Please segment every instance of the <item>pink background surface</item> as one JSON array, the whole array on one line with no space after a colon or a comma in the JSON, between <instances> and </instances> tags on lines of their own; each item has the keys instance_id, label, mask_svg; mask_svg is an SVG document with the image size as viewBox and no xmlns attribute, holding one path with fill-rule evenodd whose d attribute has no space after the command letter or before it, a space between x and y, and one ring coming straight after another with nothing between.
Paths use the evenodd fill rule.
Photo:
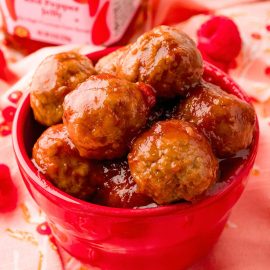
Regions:
<instances>
[{"instance_id":1,"label":"pink background surface","mask_svg":"<svg viewBox=\"0 0 270 270\"><path fill-rule=\"evenodd\" d=\"M251 270L255 269L262 270L270 268L270 117L270 75L268 71L270 66L270 1L216 1L212 0L202 1L179 1L167 0L160 3L155 21L159 24L172 15L170 9L177 1L177 9L191 9L190 13L196 14L201 10L208 10L212 13L225 15L233 19L238 26L243 43L242 51L238 57L236 67L228 72L255 101L254 104L259 117L261 133L259 151L246 190L235 207L224 231L219 241L208 256L189 269L192 270L208 269L213 270ZM0 270L8 269L21 270L25 269L50 270L62 269L62 262L67 270L80 270L87 269L74 259L56 248L52 242L49 234L40 234L36 228L45 221L45 216L35 204L26 190L19 174L12 150L11 138L8 134L16 103L9 95L15 91L26 92L33 70L45 56L63 50L76 49L83 53L97 50L97 47L70 45L43 49L27 57L23 58L18 54L0 45L7 56L10 68L22 79L12 86L0 80L0 142L0 183L7 180L9 175L4 174L2 168L9 167L10 176L14 185L13 191L17 199L9 204L14 207L8 211L0 204ZM198 14L193 16L186 21L179 23L178 27L184 30L196 40L196 32L200 25L208 19L209 15Z\"/></svg>"}]
</instances>

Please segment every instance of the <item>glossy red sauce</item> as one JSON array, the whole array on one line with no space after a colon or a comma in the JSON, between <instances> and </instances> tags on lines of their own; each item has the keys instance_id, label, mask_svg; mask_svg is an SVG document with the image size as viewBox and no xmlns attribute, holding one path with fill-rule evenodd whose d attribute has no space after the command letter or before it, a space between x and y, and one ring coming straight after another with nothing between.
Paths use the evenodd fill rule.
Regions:
<instances>
[{"instance_id":1,"label":"glossy red sauce","mask_svg":"<svg viewBox=\"0 0 270 270\"><path fill-rule=\"evenodd\" d=\"M132 208L137 207L146 206L153 203L152 199L145 195L136 192L137 187L130 173L128 163L126 159L122 159L124 160L119 160L104 162L102 167L103 169L103 181L98 187L95 194L92 199L91 202L102 205L113 207L128 208Z\"/></svg>"},{"instance_id":2,"label":"glossy red sauce","mask_svg":"<svg viewBox=\"0 0 270 270\"><path fill-rule=\"evenodd\" d=\"M164 120L169 119L173 117L179 103L180 99L181 98L177 97L171 100L159 100L153 109L148 119L148 121L146 127L147 128L151 127L155 122Z\"/></svg>"},{"instance_id":3,"label":"glossy red sauce","mask_svg":"<svg viewBox=\"0 0 270 270\"><path fill-rule=\"evenodd\" d=\"M126 208L153 207L157 206L152 199L142 194L136 193L136 185L130 173L126 158L122 160L118 161L107 162L103 164L103 183L98 187L96 192L90 202L101 205L113 207ZM202 199L203 197L212 195L231 181L236 170L241 168L241 163L249 156L249 149L239 151L236 155L229 158L219 160L219 175L216 183L202 196L197 199Z\"/></svg>"},{"instance_id":4,"label":"glossy red sauce","mask_svg":"<svg viewBox=\"0 0 270 270\"><path fill-rule=\"evenodd\" d=\"M125 159L101 162L102 169L98 178L97 188L95 193L89 201L96 204L112 207L125 208L136 208L155 207L157 206L152 199L143 194L136 193L137 188L129 169L128 163L126 157ZM216 192L225 185L231 181L236 171L240 169L243 162L249 155L249 149L245 149L240 151L234 156L224 159L219 159L219 176L217 181L203 196L197 199L201 199L205 196L210 196ZM180 99L178 98L172 100L159 100L158 102L152 110L146 128L148 128L158 121L168 119L173 117ZM40 134L44 131L44 128L33 120L32 124L36 131L34 134L38 136L34 139L38 138Z\"/></svg>"},{"instance_id":5,"label":"glossy red sauce","mask_svg":"<svg viewBox=\"0 0 270 270\"><path fill-rule=\"evenodd\" d=\"M136 185L130 173L127 161L127 158L120 160L116 160L102 163L102 171L100 176L100 180L97 186L97 190L91 200L92 203L113 207L129 208L146 207L154 207L156 206L151 199L142 194L138 194L136 191ZM219 176L216 183L203 195L200 199L206 196L210 196L226 185L231 182L236 172L242 168L244 161L249 155L251 149L245 149L240 151L234 156L224 159L219 159ZM168 119L173 117L180 99L179 97L172 100L159 100L153 108L145 128L147 129L158 121ZM246 96L240 92L236 86L229 79L225 81L223 79L224 74L217 70L215 75L211 76L206 72L204 75L204 79L209 82L216 84L226 91L227 89L242 99L249 100ZM26 149L28 150L28 155L31 156L32 147L45 128L35 122L32 115L28 124L34 135L31 142L27 141ZM94 60L95 60L101 56L96 53Z\"/></svg>"},{"instance_id":6,"label":"glossy red sauce","mask_svg":"<svg viewBox=\"0 0 270 270\"><path fill-rule=\"evenodd\" d=\"M218 160L219 164L219 176L217 182L218 183L226 181L230 181L230 176L234 174L236 170L241 168L241 164L242 164L244 160L248 158L250 152L250 148L241 150L234 155L230 157ZM147 128L148 128L154 124L155 122L173 118L180 100L180 98L179 97L172 100L160 100L156 105L152 111L147 124Z\"/></svg>"}]
</instances>

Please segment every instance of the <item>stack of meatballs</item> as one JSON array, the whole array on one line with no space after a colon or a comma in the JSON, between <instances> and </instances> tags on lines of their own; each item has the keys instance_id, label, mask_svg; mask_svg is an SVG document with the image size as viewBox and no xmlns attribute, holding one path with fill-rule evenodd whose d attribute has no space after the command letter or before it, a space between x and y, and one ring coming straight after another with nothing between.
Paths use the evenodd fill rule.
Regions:
<instances>
[{"instance_id":1,"label":"stack of meatballs","mask_svg":"<svg viewBox=\"0 0 270 270\"><path fill-rule=\"evenodd\" d=\"M36 167L57 187L75 197L95 203L112 207L122 207L126 208L141 207L153 204L164 205L184 200L193 201L198 198L218 180L219 164L217 159L230 157L249 147L252 142L255 122L255 114L251 105L224 91L219 86L203 81L203 62L195 43L184 33L174 28L166 26L159 26L142 35L133 43L119 49L100 59L94 67L90 59L75 52L61 53L47 57L39 66L34 74L30 88L30 100L35 120L48 127L33 146L32 159Z\"/></svg>"}]
</instances>

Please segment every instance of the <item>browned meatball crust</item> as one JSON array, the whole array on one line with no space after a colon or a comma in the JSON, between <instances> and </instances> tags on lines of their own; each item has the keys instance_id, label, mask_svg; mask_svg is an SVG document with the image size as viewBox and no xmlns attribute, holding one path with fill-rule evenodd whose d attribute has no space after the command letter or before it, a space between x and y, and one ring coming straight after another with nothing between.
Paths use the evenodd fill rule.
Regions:
<instances>
[{"instance_id":1,"label":"browned meatball crust","mask_svg":"<svg viewBox=\"0 0 270 270\"><path fill-rule=\"evenodd\" d=\"M203 71L203 64L201 55L192 39L184 33L172 27L166 26L159 26L155 28L139 37L137 41L128 48L127 52L122 55L122 59L117 70L117 76L121 77L133 82L141 81L153 86L157 92L157 95L163 97L173 97L177 95L184 95L190 87L196 85L201 78Z\"/></svg>"},{"instance_id":2,"label":"browned meatball crust","mask_svg":"<svg viewBox=\"0 0 270 270\"><path fill-rule=\"evenodd\" d=\"M177 115L176 117L192 123L196 125L199 130L209 139L216 155L219 157L228 157L240 150L248 147L252 141L255 122L255 111L251 105L233 95L221 90L219 87L210 83L203 83L190 93L188 98L179 104Z\"/></svg>"},{"instance_id":3,"label":"browned meatball crust","mask_svg":"<svg viewBox=\"0 0 270 270\"><path fill-rule=\"evenodd\" d=\"M75 90L66 96L64 102L64 114L63 118L68 130L71 139L79 151L81 156L96 159L109 159L121 157L127 152L130 141L140 130L146 123L151 106L149 103L150 98L146 94L154 95L151 87L144 84L135 84L108 74L92 76Z\"/></svg>"},{"instance_id":4,"label":"browned meatball crust","mask_svg":"<svg viewBox=\"0 0 270 270\"><path fill-rule=\"evenodd\" d=\"M126 45L128 46L122 47L107 55L103 57L96 63L95 68L98 73L106 73L114 75L117 75L117 70L119 65L122 60L124 55L127 51L130 45Z\"/></svg>"},{"instance_id":5,"label":"browned meatball crust","mask_svg":"<svg viewBox=\"0 0 270 270\"><path fill-rule=\"evenodd\" d=\"M66 128L63 124L59 124L50 127L43 133L37 141L34 146L32 155L34 163L37 167L55 186L71 195L81 199L87 199L95 190L96 181L98 173L98 165L94 162L81 157L74 145L68 137Z\"/></svg>"},{"instance_id":6,"label":"browned meatball crust","mask_svg":"<svg viewBox=\"0 0 270 270\"><path fill-rule=\"evenodd\" d=\"M160 204L168 204L181 199L192 200L204 192L212 184L216 181L218 167L218 163L206 138L198 132L193 125L183 121L174 119L165 121L158 122L149 130L136 139L128 156L128 160L131 173L138 187L138 191L152 197L154 201Z\"/></svg>"},{"instance_id":7,"label":"browned meatball crust","mask_svg":"<svg viewBox=\"0 0 270 270\"><path fill-rule=\"evenodd\" d=\"M35 119L43 125L50 126L61 122L63 111L62 105L65 95L72 91L77 85L87 79L91 75L96 73L91 61L87 57L74 52L65 52L49 56L41 63L35 72L30 87L30 98L31 106L33 110Z\"/></svg>"}]
</instances>

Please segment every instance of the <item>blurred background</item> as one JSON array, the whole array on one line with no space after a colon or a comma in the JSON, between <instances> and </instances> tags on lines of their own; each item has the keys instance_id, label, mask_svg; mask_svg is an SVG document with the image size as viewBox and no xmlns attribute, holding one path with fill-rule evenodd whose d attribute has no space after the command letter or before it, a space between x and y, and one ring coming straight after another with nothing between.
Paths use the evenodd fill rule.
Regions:
<instances>
[{"instance_id":1,"label":"blurred background","mask_svg":"<svg viewBox=\"0 0 270 270\"><path fill-rule=\"evenodd\" d=\"M15 111L20 98L26 90L33 71L46 56L58 52L73 49L85 54L107 47L124 45L135 40L139 35L157 25L172 25L184 31L194 39L205 60L217 66L232 77L252 99L259 118L261 134L259 152L247 188L234 210L220 240L208 257L190 269L197 270L201 269L216 270L228 269L233 270L269 269L270 263L270 161L270 1L242 0L193 0L187 1L175 0L6 0L0 0L1 19L0 42L0 269L22 269L54 270L64 268L70 270L89 269L57 248L46 224L44 215L32 200L23 185L14 159L10 135ZM208 31L215 31L215 41L207 35ZM204 43L211 44L211 49ZM212 48L219 52L214 54Z\"/></svg>"}]
</instances>

